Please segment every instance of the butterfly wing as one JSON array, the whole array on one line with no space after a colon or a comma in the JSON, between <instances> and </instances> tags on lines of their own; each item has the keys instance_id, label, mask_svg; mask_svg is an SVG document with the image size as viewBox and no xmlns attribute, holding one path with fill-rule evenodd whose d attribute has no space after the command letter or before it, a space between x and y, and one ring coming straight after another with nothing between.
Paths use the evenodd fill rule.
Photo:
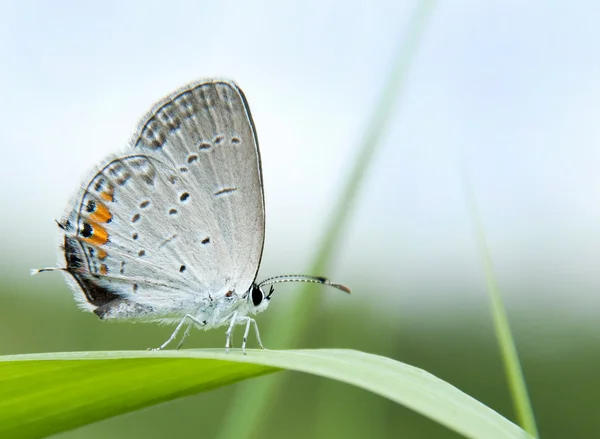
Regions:
<instances>
[{"instance_id":1,"label":"butterfly wing","mask_svg":"<svg viewBox=\"0 0 600 439\"><path fill-rule=\"evenodd\" d=\"M191 313L204 301L232 294L242 295L248 291L255 279L260 262L264 240L264 204L260 158L254 125L244 94L233 82L209 80L189 84L158 102L142 120L125 153L110 157L97 167L74 198L62 223L65 235L63 244L68 273L83 305L103 318L165 319Z\"/></svg>"}]
</instances>

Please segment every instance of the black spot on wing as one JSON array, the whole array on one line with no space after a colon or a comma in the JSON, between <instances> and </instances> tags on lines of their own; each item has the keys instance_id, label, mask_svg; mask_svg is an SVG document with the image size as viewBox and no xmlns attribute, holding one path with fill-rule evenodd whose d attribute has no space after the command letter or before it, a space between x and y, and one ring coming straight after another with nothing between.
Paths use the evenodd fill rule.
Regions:
<instances>
[{"instance_id":1,"label":"black spot on wing","mask_svg":"<svg viewBox=\"0 0 600 439\"><path fill-rule=\"evenodd\" d=\"M89 200L86 205L86 211L89 213L93 213L96 209L96 202L93 200Z\"/></svg>"},{"instance_id":2,"label":"black spot on wing","mask_svg":"<svg viewBox=\"0 0 600 439\"><path fill-rule=\"evenodd\" d=\"M82 237L86 238L90 238L93 234L93 229L91 225L89 223L85 222L83 225L83 227L80 232Z\"/></svg>"},{"instance_id":3,"label":"black spot on wing","mask_svg":"<svg viewBox=\"0 0 600 439\"><path fill-rule=\"evenodd\" d=\"M215 196L220 196L232 193L236 191L238 189L230 187L228 188L224 188L219 190L214 193Z\"/></svg>"}]
</instances>

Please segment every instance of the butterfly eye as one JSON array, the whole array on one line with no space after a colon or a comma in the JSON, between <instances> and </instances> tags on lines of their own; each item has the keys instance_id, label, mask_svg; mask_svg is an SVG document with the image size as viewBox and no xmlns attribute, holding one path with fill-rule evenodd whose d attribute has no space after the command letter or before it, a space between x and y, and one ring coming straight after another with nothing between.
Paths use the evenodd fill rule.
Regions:
<instances>
[{"instance_id":1,"label":"butterfly eye","mask_svg":"<svg viewBox=\"0 0 600 439\"><path fill-rule=\"evenodd\" d=\"M258 286L254 285L252 289L252 301L254 306L259 306L262 301L263 301L264 297L264 295L262 291Z\"/></svg>"}]
</instances>

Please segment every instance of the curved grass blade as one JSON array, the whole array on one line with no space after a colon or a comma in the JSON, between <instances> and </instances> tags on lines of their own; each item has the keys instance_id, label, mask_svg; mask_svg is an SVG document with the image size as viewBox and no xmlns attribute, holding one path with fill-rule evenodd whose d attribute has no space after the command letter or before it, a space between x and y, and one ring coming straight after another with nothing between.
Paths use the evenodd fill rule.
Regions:
<instances>
[{"instance_id":1,"label":"curved grass blade","mask_svg":"<svg viewBox=\"0 0 600 439\"><path fill-rule=\"evenodd\" d=\"M461 162L461 176L469 213L472 222L473 232L478 245L483 266L487 289L490 300L490 306L496 338L498 343L511 396L519 424L530 434L535 437L539 437L534 414L513 336L494 272L493 264L490 251L487 243L485 231L479 211L473 187L469 180L463 158Z\"/></svg>"},{"instance_id":2,"label":"curved grass blade","mask_svg":"<svg viewBox=\"0 0 600 439\"><path fill-rule=\"evenodd\" d=\"M248 351L247 356L236 350L228 354L221 350L184 350L159 352L127 351L35 354L0 357L0 437L28 439L39 438L152 405L282 369L294 370L334 379L363 388L404 405L470 438L506 439L511 438L531 438L523 430L486 406L447 383L422 370L388 358L351 350Z\"/></svg>"}]
</instances>

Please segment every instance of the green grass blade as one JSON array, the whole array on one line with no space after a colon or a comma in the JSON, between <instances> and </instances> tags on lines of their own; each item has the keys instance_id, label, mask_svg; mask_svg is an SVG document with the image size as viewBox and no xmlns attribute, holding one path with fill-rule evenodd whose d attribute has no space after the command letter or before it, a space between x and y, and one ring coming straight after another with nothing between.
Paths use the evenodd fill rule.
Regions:
<instances>
[{"instance_id":1,"label":"green grass blade","mask_svg":"<svg viewBox=\"0 0 600 439\"><path fill-rule=\"evenodd\" d=\"M386 134L395 106L400 100L406 80L435 5L435 1L426 0L420 2L411 21L406 35L395 56L388 80L383 89L378 102L372 114L359 147L353 168L347 177L346 182L326 228L316 259L312 267L313 273L324 273L329 265L343 231L351 215L353 206L368 170L382 138ZM299 301L309 302L300 295Z\"/></svg>"},{"instance_id":2,"label":"green grass blade","mask_svg":"<svg viewBox=\"0 0 600 439\"><path fill-rule=\"evenodd\" d=\"M343 231L351 215L352 208L376 151L387 130L395 105L398 101L413 61L435 5L435 1L426 0L420 2L410 23L406 36L396 53L388 80L382 91L379 101L372 114L352 168L346 179L342 192L334 207L309 274L326 275L333 255ZM223 439L234 437L239 439L252 437L258 428L259 423L264 421L265 406L272 398L279 384L278 378L261 383L251 383L241 386L225 421L219 437ZM273 317L272 327L278 328L276 334L270 341L273 347L289 347L294 345L310 325L310 316L314 315L321 300L319 295L305 293L314 286L305 283L294 296L289 311L281 312Z\"/></svg>"},{"instance_id":3,"label":"green grass blade","mask_svg":"<svg viewBox=\"0 0 600 439\"><path fill-rule=\"evenodd\" d=\"M467 173L463 165L462 173L463 185L475 236L481 256L487 288L490 299L490 304L496 338L498 342L511 396L519 424L532 436L538 437L538 432L532 407L511 329L495 276L491 254L487 242L484 227L482 222L473 188L468 178Z\"/></svg>"},{"instance_id":4,"label":"green grass blade","mask_svg":"<svg viewBox=\"0 0 600 439\"><path fill-rule=\"evenodd\" d=\"M0 357L0 437L19 439L39 438L166 401L283 369L299 371L337 380L363 388L406 406L470 438L504 439L509 438L529 438L524 431L494 411L447 383L420 369L383 357L351 350L248 351L246 356L236 349L228 354L221 349L152 352L130 351L37 354Z\"/></svg>"}]
</instances>

